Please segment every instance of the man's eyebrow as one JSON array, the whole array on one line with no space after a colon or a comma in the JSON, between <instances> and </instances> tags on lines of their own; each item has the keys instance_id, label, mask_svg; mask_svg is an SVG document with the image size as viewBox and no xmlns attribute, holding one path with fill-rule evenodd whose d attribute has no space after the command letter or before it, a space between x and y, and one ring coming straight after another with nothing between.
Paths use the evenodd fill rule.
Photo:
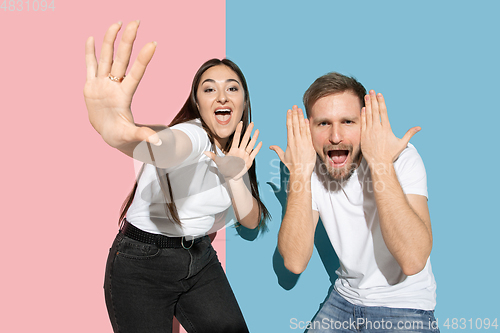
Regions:
<instances>
[{"instance_id":1,"label":"man's eyebrow","mask_svg":"<svg viewBox=\"0 0 500 333\"><path fill-rule=\"evenodd\" d=\"M237 84L241 86L240 82L238 80L234 79L228 79L224 82L228 83L229 82L236 82ZM204 80L201 84L205 84L203 83L208 82L215 83L216 81L212 79L208 79Z\"/></svg>"},{"instance_id":2,"label":"man's eyebrow","mask_svg":"<svg viewBox=\"0 0 500 333\"><path fill-rule=\"evenodd\" d=\"M346 120L350 121L354 121L359 119L359 116L355 115L357 116L344 116L340 118L340 121L346 121ZM319 118L313 118L313 122L315 123L330 122L332 121L328 118L326 117L323 117Z\"/></svg>"}]
</instances>

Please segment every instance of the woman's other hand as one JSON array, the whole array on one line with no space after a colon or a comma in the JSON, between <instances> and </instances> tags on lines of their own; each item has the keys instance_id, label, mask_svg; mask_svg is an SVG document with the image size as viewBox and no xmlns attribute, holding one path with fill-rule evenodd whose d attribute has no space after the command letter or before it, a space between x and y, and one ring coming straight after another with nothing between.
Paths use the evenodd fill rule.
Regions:
<instances>
[{"instance_id":1,"label":"woman's other hand","mask_svg":"<svg viewBox=\"0 0 500 333\"><path fill-rule=\"evenodd\" d=\"M231 148L227 154L223 157L216 156L213 152L204 152L209 157L216 163L219 170L224 177L235 180L240 179L252 165L255 158L262 146L262 142L259 142L255 147L259 134L259 129L255 131L254 135L250 140L250 136L254 126L253 122L249 124L240 142L243 125L241 121L236 127L232 142Z\"/></svg>"}]
</instances>

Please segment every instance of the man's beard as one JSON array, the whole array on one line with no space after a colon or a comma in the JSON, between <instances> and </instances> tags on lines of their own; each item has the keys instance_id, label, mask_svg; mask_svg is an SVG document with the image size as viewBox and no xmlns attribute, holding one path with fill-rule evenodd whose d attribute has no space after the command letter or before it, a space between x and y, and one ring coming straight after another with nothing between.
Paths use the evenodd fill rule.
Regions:
<instances>
[{"instance_id":1,"label":"man's beard","mask_svg":"<svg viewBox=\"0 0 500 333\"><path fill-rule=\"evenodd\" d=\"M360 147L355 151L353 156L353 145L338 144L340 145L328 145L323 147L323 158L318 155L321 161L320 172L328 177L330 181L335 181L340 182L347 181L352 175L359 165L362 157L362 153ZM332 150L344 150L348 151L347 160L345 165L341 168L334 168L331 164L329 160L329 156L328 152Z\"/></svg>"}]
</instances>

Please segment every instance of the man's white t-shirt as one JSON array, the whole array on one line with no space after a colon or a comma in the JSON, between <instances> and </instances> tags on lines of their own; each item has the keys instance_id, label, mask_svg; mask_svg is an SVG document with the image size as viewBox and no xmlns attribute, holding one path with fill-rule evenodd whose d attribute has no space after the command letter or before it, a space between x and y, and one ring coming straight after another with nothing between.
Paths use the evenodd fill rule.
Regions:
<instances>
[{"instance_id":1,"label":"man's white t-shirt","mask_svg":"<svg viewBox=\"0 0 500 333\"><path fill-rule=\"evenodd\" d=\"M336 271L338 278L335 282L335 288L340 295L353 304L365 306L381 306L397 308L407 308L433 310L436 303L436 285L429 258L422 272L407 277L386 246L381 233L378 214L373 190L374 186L383 186L383 184L373 184L369 168L366 162L363 158L361 163L348 180L341 183L329 180L317 163L311 179L313 210L318 211L327 233L340 262L340 268ZM428 197L425 167L418 152L412 145L410 143L394 163L396 174L405 194L415 194Z\"/></svg>"},{"instance_id":2,"label":"man's white t-shirt","mask_svg":"<svg viewBox=\"0 0 500 333\"><path fill-rule=\"evenodd\" d=\"M189 138L192 144L192 150L189 156L181 163L175 167L164 169L159 169L160 176L164 177L168 172L173 196L182 227L170 220L166 202L170 202L169 196L165 197L161 189L157 173L153 165L146 164L138 181L138 186L132 203L127 213L126 218L128 222L144 231L173 237L186 236L201 236L221 228L228 224L235 222L234 212L232 208L230 195L223 177L218 171L216 164L203 153L207 151L212 151L212 145L199 119L190 121L172 126L171 129L183 131ZM224 156L220 149L216 147L218 156ZM168 186L164 187L168 195Z\"/></svg>"}]
</instances>

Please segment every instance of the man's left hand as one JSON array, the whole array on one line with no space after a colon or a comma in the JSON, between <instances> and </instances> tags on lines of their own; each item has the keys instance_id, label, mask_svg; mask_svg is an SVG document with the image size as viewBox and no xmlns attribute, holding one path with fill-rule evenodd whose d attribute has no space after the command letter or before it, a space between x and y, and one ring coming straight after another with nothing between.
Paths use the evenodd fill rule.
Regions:
<instances>
[{"instance_id":1,"label":"man's left hand","mask_svg":"<svg viewBox=\"0 0 500 333\"><path fill-rule=\"evenodd\" d=\"M392 164L406 147L412 136L422 129L419 127L414 127L407 131L402 139L397 138L392 131L389 121L384 96L380 93L376 94L374 90L370 90L369 94L365 96L365 106L362 110L361 115L361 149L364 157L370 166L381 164L383 165Z\"/></svg>"}]
</instances>

